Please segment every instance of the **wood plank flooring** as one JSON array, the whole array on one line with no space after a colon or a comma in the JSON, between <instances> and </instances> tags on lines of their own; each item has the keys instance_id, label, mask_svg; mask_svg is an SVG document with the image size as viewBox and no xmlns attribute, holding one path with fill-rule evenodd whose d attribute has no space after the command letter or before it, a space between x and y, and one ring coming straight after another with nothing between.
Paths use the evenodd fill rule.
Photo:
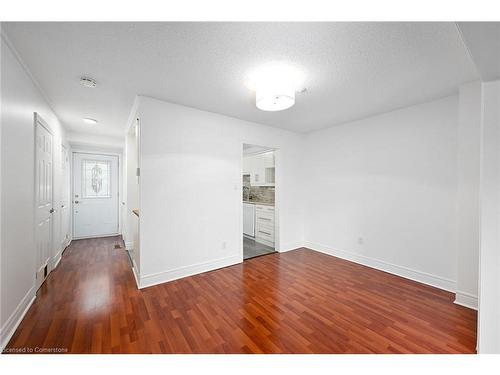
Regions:
<instances>
[{"instance_id":1,"label":"wood plank flooring","mask_svg":"<svg viewBox=\"0 0 500 375\"><path fill-rule=\"evenodd\" d=\"M453 304L454 294L306 249L258 257L234 266L139 290L136 286L125 249L114 249L114 245L122 240L118 237L74 241L66 251L58 268L51 273L32 306L8 345L6 353L25 348L40 348L72 353L474 353L476 337L476 311Z\"/></svg>"}]
</instances>

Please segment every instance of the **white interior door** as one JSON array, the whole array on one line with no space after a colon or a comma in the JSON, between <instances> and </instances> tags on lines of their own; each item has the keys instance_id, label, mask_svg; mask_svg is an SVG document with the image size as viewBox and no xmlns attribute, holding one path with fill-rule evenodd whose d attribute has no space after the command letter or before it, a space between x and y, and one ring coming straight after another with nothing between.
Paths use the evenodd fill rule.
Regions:
<instances>
[{"instance_id":1,"label":"white interior door","mask_svg":"<svg viewBox=\"0 0 500 375\"><path fill-rule=\"evenodd\" d=\"M35 195L36 209L36 220L35 237L37 253L36 285L38 289L48 275L48 265L52 250L53 216L53 136L47 129L37 115L36 120L35 169L36 167L35 176L36 190Z\"/></svg>"},{"instance_id":2,"label":"white interior door","mask_svg":"<svg viewBox=\"0 0 500 375\"><path fill-rule=\"evenodd\" d=\"M118 156L86 153L73 153L73 238L81 238L105 236L118 234Z\"/></svg>"}]
</instances>

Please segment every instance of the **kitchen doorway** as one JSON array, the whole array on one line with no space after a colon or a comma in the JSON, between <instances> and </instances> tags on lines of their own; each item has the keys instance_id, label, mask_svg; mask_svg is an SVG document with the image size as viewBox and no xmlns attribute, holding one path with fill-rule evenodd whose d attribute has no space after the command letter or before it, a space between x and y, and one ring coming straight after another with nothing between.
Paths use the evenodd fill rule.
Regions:
<instances>
[{"instance_id":1,"label":"kitchen doorway","mask_svg":"<svg viewBox=\"0 0 500 375\"><path fill-rule=\"evenodd\" d=\"M272 148L250 144L243 144L242 194L243 214L243 259L246 260L259 256L271 254L276 252L276 198L276 165L275 160L276 154L276 150Z\"/></svg>"}]
</instances>

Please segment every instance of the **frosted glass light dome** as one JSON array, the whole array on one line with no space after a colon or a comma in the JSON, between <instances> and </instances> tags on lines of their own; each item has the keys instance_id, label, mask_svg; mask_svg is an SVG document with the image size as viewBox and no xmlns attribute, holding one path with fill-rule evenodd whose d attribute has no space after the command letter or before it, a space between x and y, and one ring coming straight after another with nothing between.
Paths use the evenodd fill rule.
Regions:
<instances>
[{"instance_id":1,"label":"frosted glass light dome","mask_svg":"<svg viewBox=\"0 0 500 375\"><path fill-rule=\"evenodd\" d=\"M247 83L247 87L255 91L256 105L257 108L264 111L279 111L287 109L291 107L295 104L295 93L303 82L304 76L300 70L289 64L281 62L273 62L261 66L255 70L248 76Z\"/></svg>"},{"instance_id":2,"label":"frosted glass light dome","mask_svg":"<svg viewBox=\"0 0 500 375\"><path fill-rule=\"evenodd\" d=\"M256 89L256 105L260 110L269 111L279 111L287 109L291 107L295 104L295 90L287 88L282 89L271 90L261 89Z\"/></svg>"}]
</instances>

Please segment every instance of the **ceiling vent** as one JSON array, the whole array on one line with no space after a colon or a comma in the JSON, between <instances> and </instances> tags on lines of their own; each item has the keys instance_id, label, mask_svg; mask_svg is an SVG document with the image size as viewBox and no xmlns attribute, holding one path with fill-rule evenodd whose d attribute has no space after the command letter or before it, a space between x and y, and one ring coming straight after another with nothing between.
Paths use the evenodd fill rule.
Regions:
<instances>
[{"instance_id":1,"label":"ceiling vent","mask_svg":"<svg viewBox=\"0 0 500 375\"><path fill-rule=\"evenodd\" d=\"M83 77L80 79L80 83L84 86L87 87L92 88L96 87L97 84L95 80L91 78L87 77Z\"/></svg>"}]
</instances>

